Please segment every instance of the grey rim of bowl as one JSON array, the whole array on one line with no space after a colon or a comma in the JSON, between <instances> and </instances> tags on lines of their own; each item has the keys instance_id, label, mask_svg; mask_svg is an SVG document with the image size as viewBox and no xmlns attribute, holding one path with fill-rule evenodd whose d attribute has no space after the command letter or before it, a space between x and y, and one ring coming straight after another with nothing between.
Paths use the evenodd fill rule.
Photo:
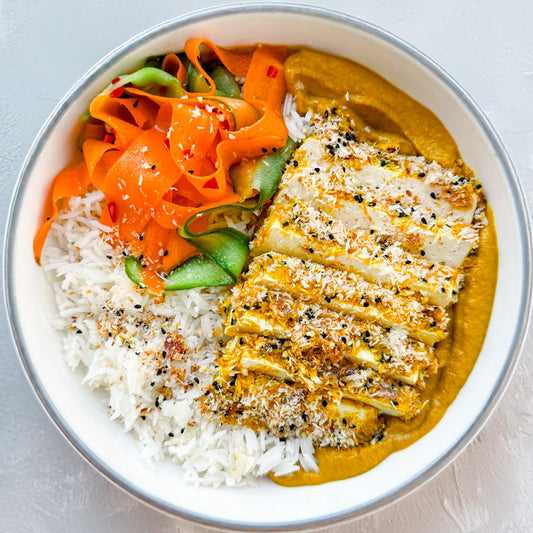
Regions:
<instances>
[{"instance_id":1,"label":"grey rim of bowl","mask_svg":"<svg viewBox=\"0 0 533 533\"><path fill-rule=\"evenodd\" d=\"M25 160L17 181L10 205L5 235L3 274L6 289L4 297L10 324L12 337L27 378L35 393L50 418L71 444L85 460L114 484L139 500L171 515L205 525L224 529L276 531L320 527L349 520L366 515L390 504L405 496L431 479L450 463L478 433L496 406L509 382L517 362L529 323L531 306L531 235L529 219L523 193L509 157L499 136L478 106L460 85L448 74L427 56L396 36L370 23L345 14L307 5L297 4L260 3L256 4L239 3L200 10L167 21L137 35L108 54L75 84L55 108L39 132ZM12 261L14 241L12 230L17 224L19 214L15 208L23 194L33 167L50 133L64 112L93 78L103 72L111 63L153 38L195 22L205 21L223 15L244 13L274 12L309 15L350 26L383 39L414 58L446 84L470 111L482 128L492 145L503 167L512 192L517 215L521 223L520 229L524 255L525 290L523 290L520 305L521 320L516 326L506 364L486 405L462 437L422 472L397 489L363 505L356 506L345 511L309 520L265 525L242 522L232 522L210 518L164 502L130 486L129 481L102 463L78 438L49 399L45 390L31 364L20 330L19 318L16 311L13 283Z\"/></svg>"}]
</instances>

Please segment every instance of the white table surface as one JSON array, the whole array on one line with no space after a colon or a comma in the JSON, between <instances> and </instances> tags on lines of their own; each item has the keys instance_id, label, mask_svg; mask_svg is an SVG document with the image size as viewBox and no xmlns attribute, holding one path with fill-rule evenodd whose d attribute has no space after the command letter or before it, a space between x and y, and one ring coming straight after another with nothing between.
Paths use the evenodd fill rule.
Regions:
<instances>
[{"instance_id":1,"label":"white table surface","mask_svg":"<svg viewBox=\"0 0 533 533\"><path fill-rule=\"evenodd\" d=\"M101 0L87 1L65 0L0 0L0 220L3 229L8 203L25 153L44 120L68 88L103 55L135 34L165 20L198 8L222 3L206 0L200 3L189 0ZM197 533L205 529L167 516L145 506L108 482L79 456L54 427L35 398L17 360L2 307L0 320L0 403L4 428L0 433L0 532L171 532ZM409 41L440 64L475 98L499 132L513 160L532 209L533 204L533 0L516 1L412 0L351 1L330 0L326 6L370 21ZM378 513L343 526L326 530L334 533L387 531L400 532L533 532L533 405L531 401L533 334L529 335L517 370L508 391L484 429L455 462L419 490ZM325 5L321 1L307 0L308 4Z\"/></svg>"}]
</instances>

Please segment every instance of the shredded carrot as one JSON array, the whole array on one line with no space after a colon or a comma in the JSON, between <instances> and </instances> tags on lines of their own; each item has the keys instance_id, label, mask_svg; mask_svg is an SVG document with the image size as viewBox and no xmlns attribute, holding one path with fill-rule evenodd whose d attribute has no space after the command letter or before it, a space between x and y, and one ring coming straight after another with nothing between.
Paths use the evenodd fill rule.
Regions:
<instances>
[{"instance_id":1,"label":"shredded carrot","mask_svg":"<svg viewBox=\"0 0 533 533\"><path fill-rule=\"evenodd\" d=\"M85 161L81 161L69 166L60 172L54 180L49 190L44 208L43 217L45 221L39 229L34 239L33 248L35 259L39 263L43 246L50 227L57 215L63 201L86 192L89 185L89 179Z\"/></svg>"},{"instance_id":2,"label":"shredded carrot","mask_svg":"<svg viewBox=\"0 0 533 533\"><path fill-rule=\"evenodd\" d=\"M45 220L34 239L34 254L38 262L51 223L66 200L94 188L104 192L105 200L100 220L105 225L113 228L112 244L142 257L144 282L153 293L163 291L162 274L198 252L175 231L192 215L208 208L238 202L240 197L233 191L229 174L230 167L237 162L258 157L269 151L283 147L287 139L287 129L282 118L281 105L286 92L282 63L287 55L286 46L261 45L232 50L218 47L207 39L190 39L185 46L186 57L208 81L211 90L203 94L184 92L184 98L172 98L166 95L165 86L158 94L131 85L105 91L94 99L90 106L90 118L85 125L83 135L83 158L59 173L53 181L44 209ZM242 100L215 96L215 85L202 66L204 58L217 59L234 75L246 78ZM186 69L177 54L167 54L161 67L180 81L183 88L186 78ZM194 222L197 231L204 230L205 220L201 218Z\"/></svg>"}]
</instances>

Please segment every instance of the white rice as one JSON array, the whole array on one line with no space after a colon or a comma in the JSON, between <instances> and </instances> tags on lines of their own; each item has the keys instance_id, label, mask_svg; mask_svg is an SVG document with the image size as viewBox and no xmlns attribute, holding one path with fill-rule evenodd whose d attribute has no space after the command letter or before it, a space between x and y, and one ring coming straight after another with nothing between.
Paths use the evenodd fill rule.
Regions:
<instances>
[{"instance_id":1,"label":"white rice","mask_svg":"<svg viewBox=\"0 0 533 533\"><path fill-rule=\"evenodd\" d=\"M226 288L196 289L165 294L164 298L155 298L134 286L125 273L122 258L101 236L107 229L98 222L103 194L97 191L70 200L69 209L61 213L53 224L42 257L42 265L54 289L58 310L52 325L62 333L66 362L73 370L81 364L85 371L84 385L107 392L106 404L110 417L117 420L138 441L142 455L149 462L169 459L183 466L185 482L212 486L253 484L256 478L271 472L277 475L289 474L301 468L318 471L312 443L309 438L281 439L269 433L219 423L214 414L202 412L199 400L213 380L214 364L223 318L217 311L217 303ZM185 379L181 382L158 370L162 360L155 355L163 353L167 333L180 333L184 339L188 360L173 363L182 370ZM297 114L292 96L288 94L283 107L290 136L298 141L304 138L309 128L310 116L302 117ZM172 396L167 400L158 390L162 387L172 388Z\"/></svg>"},{"instance_id":2,"label":"white rice","mask_svg":"<svg viewBox=\"0 0 533 533\"><path fill-rule=\"evenodd\" d=\"M308 111L305 116L299 115L296 109L295 100L293 95L288 92L282 106L282 111L284 119L288 129L289 135L295 142L300 142L304 139L311 133L312 127L311 119L313 115L311 111Z\"/></svg>"}]
</instances>

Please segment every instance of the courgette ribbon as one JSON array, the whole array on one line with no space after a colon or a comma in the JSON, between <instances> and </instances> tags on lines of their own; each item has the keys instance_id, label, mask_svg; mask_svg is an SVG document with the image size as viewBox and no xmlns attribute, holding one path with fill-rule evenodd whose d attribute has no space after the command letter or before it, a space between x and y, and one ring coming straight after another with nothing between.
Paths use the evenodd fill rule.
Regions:
<instances>
[{"instance_id":1,"label":"courgette ribbon","mask_svg":"<svg viewBox=\"0 0 533 533\"><path fill-rule=\"evenodd\" d=\"M184 94L180 81L174 76L158 68L152 67L144 67L131 74L120 76L115 83L113 83L103 92L111 92L130 83L135 86L141 88L148 93L159 94L159 87L165 87L167 91L166 96L174 98L181 98Z\"/></svg>"},{"instance_id":2,"label":"courgette ribbon","mask_svg":"<svg viewBox=\"0 0 533 533\"><path fill-rule=\"evenodd\" d=\"M294 152L297 144L289 137L286 146L278 152L258 159L257 169L252 181L259 191L258 199L250 199L238 204L231 204L210 208L193 215L177 231L180 237L185 239L202 253L187 260L168 274L164 282L164 290L168 291L181 290L199 287L234 285L241 273L248 255L250 238L241 231L227 227L216 228L200 233L193 233L190 229L190 225L193 221L210 213L234 209L250 212L261 209L274 194L279 184L284 167ZM129 256L124 259L126 273L131 281L142 287L142 264L135 256Z\"/></svg>"}]
</instances>

